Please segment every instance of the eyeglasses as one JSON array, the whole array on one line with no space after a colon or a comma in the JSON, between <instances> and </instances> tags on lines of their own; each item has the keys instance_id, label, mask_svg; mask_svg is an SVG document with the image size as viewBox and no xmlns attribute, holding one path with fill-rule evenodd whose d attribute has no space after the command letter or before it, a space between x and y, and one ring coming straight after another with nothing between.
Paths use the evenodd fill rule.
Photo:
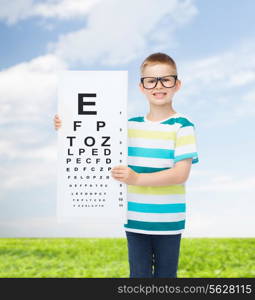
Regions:
<instances>
[{"instance_id":1,"label":"eyeglasses","mask_svg":"<svg viewBox=\"0 0 255 300\"><path fill-rule=\"evenodd\" d=\"M177 78L177 75L166 75L168 76L158 77L141 77L141 83L142 83L144 88L147 89L152 89L156 87L159 80L163 86L167 88L171 88L175 86Z\"/></svg>"}]
</instances>

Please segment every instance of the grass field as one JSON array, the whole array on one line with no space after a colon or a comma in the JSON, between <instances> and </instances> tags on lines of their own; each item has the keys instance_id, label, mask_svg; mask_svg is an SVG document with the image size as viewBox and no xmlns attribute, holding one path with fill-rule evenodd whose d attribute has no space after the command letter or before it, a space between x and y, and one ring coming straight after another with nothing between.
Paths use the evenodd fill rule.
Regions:
<instances>
[{"instance_id":1,"label":"grass field","mask_svg":"<svg viewBox=\"0 0 255 300\"><path fill-rule=\"evenodd\" d=\"M93 278L98 277L106 277L110 278L129 277L127 243L125 238L0 238L0 278L7 277L11 278L18 277L40 277L46 278L53 277L89 277ZM255 238L182 238L179 265L178 277L255 277Z\"/></svg>"}]
</instances>

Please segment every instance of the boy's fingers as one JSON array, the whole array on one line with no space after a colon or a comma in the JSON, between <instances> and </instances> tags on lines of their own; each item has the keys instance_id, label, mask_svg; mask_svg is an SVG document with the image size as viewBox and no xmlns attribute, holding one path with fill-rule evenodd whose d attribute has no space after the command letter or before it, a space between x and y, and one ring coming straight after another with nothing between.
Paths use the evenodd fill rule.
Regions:
<instances>
[{"instance_id":1,"label":"boy's fingers","mask_svg":"<svg viewBox=\"0 0 255 300\"><path fill-rule=\"evenodd\" d=\"M119 169L112 169L111 171L112 173L116 173L123 172L123 170Z\"/></svg>"},{"instance_id":2,"label":"boy's fingers","mask_svg":"<svg viewBox=\"0 0 255 300\"><path fill-rule=\"evenodd\" d=\"M119 174L123 174L123 171L113 171L111 172L115 175Z\"/></svg>"},{"instance_id":3,"label":"boy's fingers","mask_svg":"<svg viewBox=\"0 0 255 300\"><path fill-rule=\"evenodd\" d=\"M118 174L125 174L126 173L125 170L114 170L110 172L115 175Z\"/></svg>"},{"instance_id":4,"label":"boy's fingers","mask_svg":"<svg viewBox=\"0 0 255 300\"><path fill-rule=\"evenodd\" d=\"M55 115L54 119L59 120L60 120L60 117L57 115Z\"/></svg>"},{"instance_id":5,"label":"boy's fingers","mask_svg":"<svg viewBox=\"0 0 255 300\"><path fill-rule=\"evenodd\" d=\"M119 178L124 178L126 176L122 175L114 175L114 177Z\"/></svg>"},{"instance_id":6,"label":"boy's fingers","mask_svg":"<svg viewBox=\"0 0 255 300\"><path fill-rule=\"evenodd\" d=\"M112 169L125 169L127 167L123 165L119 165L117 166L116 166Z\"/></svg>"},{"instance_id":7,"label":"boy's fingers","mask_svg":"<svg viewBox=\"0 0 255 300\"><path fill-rule=\"evenodd\" d=\"M55 130L58 130L61 126L61 124L62 126L61 121L58 115L58 114L55 114L53 121L54 122Z\"/></svg>"}]
</instances>

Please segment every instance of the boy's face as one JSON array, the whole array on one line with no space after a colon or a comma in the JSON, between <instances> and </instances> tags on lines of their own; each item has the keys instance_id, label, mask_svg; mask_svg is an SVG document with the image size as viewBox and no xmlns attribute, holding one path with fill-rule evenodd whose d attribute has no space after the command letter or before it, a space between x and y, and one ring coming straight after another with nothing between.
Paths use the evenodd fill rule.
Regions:
<instances>
[{"instance_id":1,"label":"boy's face","mask_svg":"<svg viewBox=\"0 0 255 300\"><path fill-rule=\"evenodd\" d=\"M171 102L174 95L180 88L181 84L181 80L176 80L176 82L174 86L170 88L171 87L164 87L161 82L160 80L159 80L154 88L150 89L148 89L144 88L142 83L140 81L139 85L141 92L144 93L148 100L150 104L157 105L161 105L160 106L168 104ZM146 66L141 77L161 77L169 75L176 75L176 72L174 68L166 64L160 63L156 64ZM167 85L171 86L166 81L165 85Z\"/></svg>"}]
</instances>

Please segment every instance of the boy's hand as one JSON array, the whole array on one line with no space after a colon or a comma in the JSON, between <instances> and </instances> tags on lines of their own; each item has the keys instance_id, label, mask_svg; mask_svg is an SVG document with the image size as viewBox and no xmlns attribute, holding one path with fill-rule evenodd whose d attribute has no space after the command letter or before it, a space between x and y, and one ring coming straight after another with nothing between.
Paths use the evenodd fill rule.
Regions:
<instances>
[{"instance_id":1,"label":"boy's hand","mask_svg":"<svg viewBox=\"0 0 255 300\"><path fill-rule=\"evenodd\" d=\"M136 185L138 179L139 173L137 173L130 168L126 166L122 165L120 165L112 168L111 173L113 178L120 181L125 183L129 185Z\"/></svg>"},{"instance_id":2,"label":"boy's hand","mask_svg":"<svg viewBox=\"0 0 255 300\"><path fill-rule=\"evenodd\" d=\"M57 113L54 118L54 125L56 130L60 128L62 124L62 122Z\"/></svg>"}]
</instances>

